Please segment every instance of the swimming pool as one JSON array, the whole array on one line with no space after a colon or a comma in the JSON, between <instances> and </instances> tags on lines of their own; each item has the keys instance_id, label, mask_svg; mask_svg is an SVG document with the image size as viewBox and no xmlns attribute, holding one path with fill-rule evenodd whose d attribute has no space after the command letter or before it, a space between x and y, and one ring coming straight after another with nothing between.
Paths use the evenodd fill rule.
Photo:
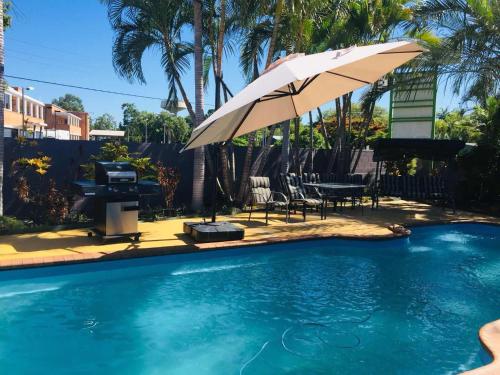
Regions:
<instances>
[{"instance_id":1,"label":"swimming pool","mask_svg":"<svg viewBox=\"0 0 500 375\"><path fill-rule=\"evenodd\" d=\"M456 224L414 228L411 238L385 241L317 240L187 255L169 256L101 263L0 272L0 368L4 374L278 374L444 374L481 366L477 331L485 323L500 318L500 227L475 224Z\"/></svg>"}]
</instances>

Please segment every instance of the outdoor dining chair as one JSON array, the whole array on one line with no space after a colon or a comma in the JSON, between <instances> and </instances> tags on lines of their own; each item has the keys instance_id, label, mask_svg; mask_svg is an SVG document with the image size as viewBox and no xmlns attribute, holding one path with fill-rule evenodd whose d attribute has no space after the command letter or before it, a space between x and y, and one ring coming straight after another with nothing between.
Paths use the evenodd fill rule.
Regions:
<instances>
[{"instance_id":1,"label":"outdoor dining chair","mask_svg":"<svg viewBox=\"0 0 500 375\"><path fill-rule=\"evenodd\" d=\"M349 200L345 195L338 191L334 191L330 189L323 189L314 187L309 187L311 189L313 189L321 196L325 203L325 208L324 206L325 213L329 202L331 202L335 211L339 207L341 211L344 206ZM318 183L326 182L331 183L336 182L335 175L331 173L324 176L325 178L323 182L319 173L303 173L303 182L310 183ZM306 186L306 190L308 187Z\"/></svg>"},{"instance_id":2,"label":"outdoor dining chair","mask_svg":"<svg viewBox=\"0 0 500 375\"><path fill-rule=\"evenodd\" d=\"M324 217L324 201L322 196L316 192L307 193L302 182L302 178L293 174L286 174L280 173L280 179L283 189L285 192L291 205L295 207L302 207L303 220L306 221L306 212L308 208L319 209L322 220Z\"/></svg>"},{"instance_id":3,"label":"outdoor dining chair","mask_svg":"<svg viewBox=\"0 0 500 375\"><path fill-rule=\"evenodd\" d=\"M285 209L286 217L286 223L288 223L289 215L289 202L287 198L283 193L270 190L270 181L268 177L258 176L252 176L250 179L250 209L248 221L250 221L252 213L254 208L265 208L265 216L266 226L268 223L268 217L269 211L278 208Z\"/></svg>"}]
</instances>

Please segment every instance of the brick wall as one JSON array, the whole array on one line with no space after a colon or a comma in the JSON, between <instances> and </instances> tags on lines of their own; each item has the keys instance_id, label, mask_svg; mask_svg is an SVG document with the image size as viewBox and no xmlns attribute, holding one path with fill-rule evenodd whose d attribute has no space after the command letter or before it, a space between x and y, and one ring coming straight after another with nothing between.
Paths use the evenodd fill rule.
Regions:
<instances>
[{"instance_id":1,"label":"brick wall","mask_svg":"<svg viewBox=\"0 0 500 375\"><path fill-rule=\"evenodd\" d=\"M69 112L77 116L81 119L80 124L80 139L83 140L89 140L90 124L90 117L88 113L86 112L75 111L71 111Z\"/></svg>"}]
</instances>

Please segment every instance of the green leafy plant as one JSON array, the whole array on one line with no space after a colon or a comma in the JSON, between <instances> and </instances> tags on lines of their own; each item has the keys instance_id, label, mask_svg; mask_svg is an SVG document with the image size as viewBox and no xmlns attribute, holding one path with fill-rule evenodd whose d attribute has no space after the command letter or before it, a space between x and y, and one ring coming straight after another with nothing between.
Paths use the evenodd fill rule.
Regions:
<instances>
[{"instance_id":1,"label":"green leafy plant","mask_svg":"<svg viewBox=\"0 0 500 375\"><path fill-rule=\"evenodd\" d=\"M12 173L16 180L15 190L19 199L24 203L28 205L31 219L38 223L58 224L64 222L69 213L69 203L65 195L60 192L57 188L54 180L50 179L46 182L46 175L51 165L51 158L40 153L37 157L29 158L20 158L14 161L12 167ZM38 178L38 183L33 182Z\"/></svg>"},{"instance_id":2,"label":"green leafy plant","mask_svg":"<svg viewBox=\"0 0 500 375\"><path fill-rule=\"evenodd\" d=\"M19 199L25 203L33 202L36 198L37 191L33 191L33 186L29 183L30 179L37 178L39 179L39 186L41 186L43 181L43 177L47 172L50 167L51 157L40 155L38 157L32 158L22 158L15 160L12 164L12 174L15 178L15 190Z\"/></svg>"},{"instance_id":3,"label":"green leafy plant","mask_svg":"<svg viewBox=\"0 0 500 375\"><path fill-rule=\"evenodd\" d=\"M42 176L46 174L50 166L51 158L47 156L41 155L39 157L31 158L21 158L14 161L13 166L15 173L33 171L39 175Z\"/></svg>"},{"instance_id":4,"label":"green leafy plant","mask_svg":"<svg viewBox=\"0 0 500 375\"><path fill-rule=\"evenodd\" d=\"M20 231L27 229L27 226L23 221L13 217L5 216L0 216L0 233L10 233Z\"/></svg>"},{"instance_id":5,"label":"green leafy plant","mask_svg":"<svg viewBox=\"0 0 500 375\"><path fill-rule=\"evenodd\" d=\"M500 99L492 97L487 99L486 107L476 107L472 116L476 117L480 124L479 127L482 133L477 142L477 147L470 148L458 156L458 163L462 170L464 179L459 188L461 200L465 202L477 201L487 203L496 202L498 210L500 191Z\"/></svg>"},{"instance_id":6,"label":"green leafy plant","mask_svg":"<svg viewBox=\"0 0 500 375\"><path fill-rule=\"evenodd\" d=\"M100 149L99 154L90 156L91 162L81 165L85 178L89 179L93 179L95 175L95 161L106 161L125 162L129 162L137 171L139 179L156 179L156 168L149 157L138 157L138 153L130 153L127 145L116 142L106 142Z\"/></svg>"},{"instance_id":7,"label":"green leafy plant","mask_svg":"<svg viewBox=\"0 0 500 375\"><path fill-rule=\"evenodd\" d=\"M417 159L405 157L404 159L396 161L385 161L385 167L386 173L396 176L415 175L417 168Z\"/></svg>"},{"instance_id":8,"label":"green leafy plant","mask_svg":"<svg viewBox=\"0 0 500 375\"><path fill-rule=\"evenodd\" d=\"M49 185L47 193L44 198L44 206L46 210L46 216L49 224L60 224L68 217L69 213L69 206L68 201L64 195L57 189L55 181L53 179L49 179Z\"/></svg>"}]
</instances>

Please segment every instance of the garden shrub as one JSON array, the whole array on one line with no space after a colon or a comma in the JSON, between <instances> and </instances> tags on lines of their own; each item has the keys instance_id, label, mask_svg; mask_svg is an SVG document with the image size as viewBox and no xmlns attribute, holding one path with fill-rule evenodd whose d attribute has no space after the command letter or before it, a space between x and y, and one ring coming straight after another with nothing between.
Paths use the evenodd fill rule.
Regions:
<instances>
[{"instance_id":1,"label":"garden shrub","mask_svg":"<svg viewBox=\"0 0 500 375\"><path fill-rule=\"evenodd\" d=\"M480 122L482 134L477 143L477 147L470 148L462 153L458 158L458 162L463 174L463 180L460 185L459 194L459 198L463 201L494 202L499 203L500 193L500 99L492 97L487 100L487 104L485 108L477 107L474 110L476 116Z\"/></svg>"},{"instance_id":2,"label":"garden shrub","mask_svg":"<svg viewBox=\"0 0 500 375\"><path fill-rule=\"evenodd\" d=\"M180 180L180 174L177 169L170 167L166 167L160 162L158 162L156 167L158 175L158 182L162 190L165 204L166 208L172 208L176 189Z\"/></svg>"},{"instance_id":3,"label":"garden shrub","mask_svg":"<svg viewBox=\"0 0 500 375\"><path fill-rule=\"evenodd\" d=\"M139 179L156 179L156 168L149 157L144 157L140 158L137 154L129 152L128 146L120 143L121 142L108 142L101 146L99 154L90 156L91 162L81 165L84 177L88 179L94 179L95 175L95 161L105 161L124 162L128 162L136 169Z\"/></svg>"},{"instance_id":4,"label":"garden shrub","mask_svg":"<svg viewBox=\"0 0 500 375\"><path fill-rule=\"evenodd\" d=\"M10 233L20 231L27 229L27 226L23 221L13 217L5 216L0 216L0 233Z\"/></svg>"}]
</instances>

